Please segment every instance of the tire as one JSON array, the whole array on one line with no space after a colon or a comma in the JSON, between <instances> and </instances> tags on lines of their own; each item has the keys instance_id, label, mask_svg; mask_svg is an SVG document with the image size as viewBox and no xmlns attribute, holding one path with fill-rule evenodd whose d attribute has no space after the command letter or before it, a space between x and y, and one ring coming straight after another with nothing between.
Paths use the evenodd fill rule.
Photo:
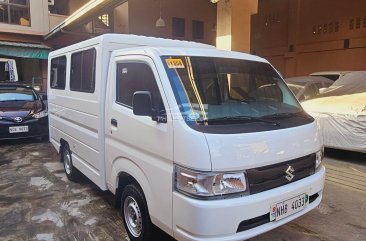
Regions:
<instances>
[{"instance_id":1,"label":"tire","mask_svg":"<svg viewBox=\"0 0 366 241\"><path fill-rule=\"evenodd\" d=\"M121 213L124 225L128 235L131 241L150 241L152 234L152 224L149 215L147 204L143 192L140 187L135 184L130 184L125 187L121 197Z\"/></svg>"},{"instance_id":2,"label":"tire","mask_svg":"<svg viewBox=\"0 0 366 241\"><path fill-rule=\"evenodd\" d=\"M66 144L62 147L61 156L64 167L64 170L67 177L70 181L77 181L80 177L80 172L73 166L72 159L72 153L70 149L68 144Z\"/></svg>"}]
</instances>

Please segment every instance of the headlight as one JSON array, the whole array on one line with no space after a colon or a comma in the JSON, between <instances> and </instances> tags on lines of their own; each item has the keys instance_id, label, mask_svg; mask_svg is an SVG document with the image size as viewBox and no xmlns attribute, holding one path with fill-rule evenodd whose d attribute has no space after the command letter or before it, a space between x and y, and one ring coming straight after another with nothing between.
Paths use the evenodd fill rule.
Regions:
<instances>
[{"instance_id":1,"label":"headlight","mask_svg":"<svg viewBox=\"0 0 366 241\"><path fill-rule=\"evenodd\" d=\"M48 116L48 112L47 109L43 110L43 111L33 114L33 118L39 119L44 117Z\"/></svg>"},{"instance_id":2,"label":"headlight","mask_svg":"<svg viewBox=\"0 0 366 241\"><path fill-rule=\"evenodd\" d=\"M315 169L318 170L321 165L322 161L324 157L324 147L322 147L321 150L320 149L317 153L316 151L316 158Z\"/></svg>"},{"instance_id":3,"label":"headlight","mask_svg":"<svg viewBox=\"0 0 366 241\"><path fill-rule=\"evenodd\" d=\"M247 190L247 186L246 177L244 172L231 172L225 173L203 172L196 171L176 166L175 165L175 190L176 190L185 194L194 196L200 198L207 198L224 195L231 194L245 193Z\"/></svg>"}]
</instances>

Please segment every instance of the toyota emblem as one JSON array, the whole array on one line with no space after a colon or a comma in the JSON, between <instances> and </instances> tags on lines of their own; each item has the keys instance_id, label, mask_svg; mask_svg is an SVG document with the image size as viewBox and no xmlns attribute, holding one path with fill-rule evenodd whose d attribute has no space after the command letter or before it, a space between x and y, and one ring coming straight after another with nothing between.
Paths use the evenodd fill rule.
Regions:
<instances>
[{"instance_id":1,"label":"toyota emblem","mask_svg":"<svg viewBox=\"0 0 366 241\"><path fill-rule=\"evenodd\" d=\"M14 120L16 123L19 123L23 121L24 120L20 117L15 117Z\"/></svg>"}]
</instances>

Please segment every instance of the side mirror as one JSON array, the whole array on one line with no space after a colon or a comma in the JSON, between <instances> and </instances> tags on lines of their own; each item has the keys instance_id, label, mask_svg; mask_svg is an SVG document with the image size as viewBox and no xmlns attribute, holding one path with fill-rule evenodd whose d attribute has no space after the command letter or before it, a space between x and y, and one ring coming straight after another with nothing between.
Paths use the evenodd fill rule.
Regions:
<instances>
[{"instance_id":1,"label":"side mirror","mask_svg":"<svg viewBox=\"0 0 366 241\"><path fill-rule=\"evenodd\" d=\"M133 113L138 116L148 116L152 117L153 112L152 109L152 100L151 93L148 91L136 91L133 95L132 105L133 109Z\"/></svg>"}]
</instances>

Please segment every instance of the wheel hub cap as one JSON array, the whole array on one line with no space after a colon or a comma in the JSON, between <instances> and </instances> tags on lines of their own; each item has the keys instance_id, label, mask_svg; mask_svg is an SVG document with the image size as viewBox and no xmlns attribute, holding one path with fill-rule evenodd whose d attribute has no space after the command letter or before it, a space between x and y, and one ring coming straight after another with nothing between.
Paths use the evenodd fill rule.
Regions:
<instances>
[{"instance_id":1,"label":"wheel hub cap","mask_svg":"<svg viewBox=\"0 0 366 241\"><path fill-rule=\"evenodd\" d=\"M142 220L141 211L138 205L138 204L134 198L130 196L129 196L125 199L124 204L124 218L127 225L127 227L130 232L134 237L138 237L141 235L142 225Z\"/></svg>"},{"instance_id":2,"label":"wheel hub cap","mask_svg":"<svg viewBox=\"0 0 366 241\"><path fill-rule=\"evenodd\" d=\"M66 173L69 175L71 174L71 159L69 151L66 150L65 152L64 159L64 165Z\"/></svg>"}]
</instances>

